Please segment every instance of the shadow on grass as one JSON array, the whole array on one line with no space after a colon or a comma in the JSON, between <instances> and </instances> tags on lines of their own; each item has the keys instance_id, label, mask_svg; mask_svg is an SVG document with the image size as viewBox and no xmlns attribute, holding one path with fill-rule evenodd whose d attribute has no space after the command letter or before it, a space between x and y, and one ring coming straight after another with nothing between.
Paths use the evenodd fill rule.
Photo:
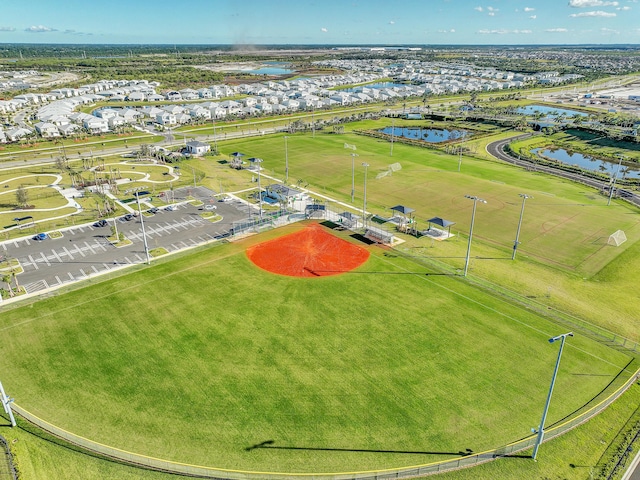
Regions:
<instances>
[{"instance_id":1,"label":"shadow on grass","mask_svg":"<svg viewBox=\"0 0 640 480\"><path fill-rule=\"evenodd\" d=\"M419 455L435 455L458 456L464 457L474 454L473 450L467 448L463 451L453 452L423 451L384 450L374 449L357 449L343 448L321 447L280 446L276 446L274 440L268 440L245 448L246 451L250 451L261 448L268 449L291 450L316 451L339 452L372 453L404 454Z\"/></svg>"}]
</instances>

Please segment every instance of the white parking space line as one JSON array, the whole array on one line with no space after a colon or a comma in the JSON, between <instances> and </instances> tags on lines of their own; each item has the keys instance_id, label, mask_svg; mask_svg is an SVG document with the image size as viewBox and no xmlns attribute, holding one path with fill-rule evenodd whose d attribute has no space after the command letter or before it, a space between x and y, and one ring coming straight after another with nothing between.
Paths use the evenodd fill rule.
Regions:
<instances>
[{"instance_id":1,"label":"white parking space line","mask_svg":"<svg viewBox=\"0 0 640 480\"><path fill-rule=\"evenodd\" d=\"M59 263L60 263L64 262L62 260L56 251L57 250L52 250L53 255L55 256Z\"/></svg>"},{"instance_id":2,"label":"white parking space line","mask_svg":"<svg viewBox=\"0 0 640 480\"><path fill-rule=\"evenodd\" d=\"M92 265L92 269L93 269L95 273L99 273L99 270L94 266L96 265Z\"/></svg>"},{"instance_id":3,"label":"white parking space line","mask_svg":"<svg viewBox=\"0 0 640 480\"><path fill-rule=\"evenodd\" d=\"M107 251L107 248L104 246L105 245L97 241L92 245L96 248L100 248L103 251Z\"/></svg>"},{"instance_id":4,"label":"white parking space line","mask_svg":"<svg viewBox=\"0 0 640 480\"><path fill-rule=\"evenodd\" d=\"M75 279L71 272L67 272L70 279L71 280L73 281Z\"/></svg>"},{"instance_id":5,"label":"white parking space line","mask_svg":"<svg viewBox=\"0 0 640 480\"><path fill-rule=\"evenodd\" d=\"M138 254L136 254L136 258L137 258L139 262L144 262L145 260Z\"/></svg>"},{"instance_id":6,"label":"white parking space line","mask_svg":"<svg viewBox=\"0 0 640 480\"><path fill-rule=\"evenodd\" d=\"M31 255L28 255L29 260L30 260L32 266L37 270L40 268L37 266L35 261Z\"/></svg>"},{"instance_id":7,"label":"white parking space line","mask_svg":"<svg viewBox=\"0 0 640 480\"><path fill-rule=\"evenodd\" d=\"M60 278L58 277L60 276L55 275L55 279L57 280L58 284L58 285L62 284L62 282Z\"/></svg>"},{"instance_id":8,"label":"white parking space line","mask_svg":"<svg viewBox=\"0 0 640 480\"><path fill-rule=\"evenodd\" d=\"M8 250L6 244L2 244L3 249L6 251Z\"/></svg>"},{"instance_id":9,"label":"white parking space line","mask_svg":"<svg viewBox=\"0 0 640 480\"><path fill-rule=\"evenodd\" d=\"M131 259L130 261L128 257L124 257L125 261L130 264L134 263L131 261Z\"/></svg>"},{"instance_id":10,"label":"white parking space line","mask_svg":"<svg viewBox=\"0 0 640 480\"><path fill-rule=\"evenodd\" d=\"M46 256L45 256L43 252L40 252L42 259L47 265L48 266L50 266L50 263Z\"/></svg>"},{"instance_id":11,"label":"white parking space line","mask_svg":"<svg viewBox=\"0 0 640 480\"><path fill-rule=\"evenodd\" d=\"M79 247L80 246L76 245L75 252L80 253L82 257L86 257L86 256Z\"/></svg>"},{"instance_id":12,"label":"white parking space line","mask_svg":"<svg viewBox=\"0 0 640 480\"><path fill-rule=\"evenodd\" d=\"M68 259L74 260L74 258L66 247L63 247L63 249L68 257L70 258Z\"/></svg>"},{"instance_id":13,"label":"white parking space line","mask_svg":"<svg viewBox=\"0 0 640 480\"><path fill-rule=\"evenodd\" d=\"M96 252L95 252L91 246L92 245L89 245L85 240L84 244L86 245L87 249L89 249L94 256Z\"/></svg>"}]
</instances>

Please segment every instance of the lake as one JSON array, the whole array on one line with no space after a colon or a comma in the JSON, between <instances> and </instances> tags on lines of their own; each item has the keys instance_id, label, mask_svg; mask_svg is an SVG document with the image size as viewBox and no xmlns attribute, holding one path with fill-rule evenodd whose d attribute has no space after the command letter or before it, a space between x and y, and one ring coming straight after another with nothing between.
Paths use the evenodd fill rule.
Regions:
<instances>
[{"instance_id":1,"label":"lake","mask_svg":"<svg viewBox=\"0 0 640 480\"><path fill-rule=\"evenodd\" d=\"M379 131L391 135L393 130L393 136L398 137L420 140L430 143L439 143L451 140L456 140L468 136L468 132L461 130L435 129L431 128L424 128L424 129L413 127L409 128L405 127L387 127Z\"/></svg>"},{"instance_id":2,"label":"lake","mask_svg":"<svg viewBox=\"0 0 640 480\"><path fill-rule=\"evenodd\" d=\"M583 155L579 153L570 153L564 149L545 149L538 148L530 150L533 153L542 155L545 157L556 160L569 165L576 165L582 168L594 171L605 173L611 176L618 171L618 163ZM626 178L640 178L640 171L632 168L631 166L625 175ZM623 164L621 170L626 168ZM620 173L619 178L622 177Z\"/></svg>"},{"instance_id":3,"label":"lake","mask_svg":"<svg viewBox=\"0 0 640 480\"><path fill-rule=\"evenodd\" d=\"M533 115L537 112L546 115L551 115L556 116L564 113L568 118L575 115L587 117L586 113L568 109L539 105L529 105L524 107L520 107L516 109L517 113L529 115Z\"/></svg>"}]
</instances>

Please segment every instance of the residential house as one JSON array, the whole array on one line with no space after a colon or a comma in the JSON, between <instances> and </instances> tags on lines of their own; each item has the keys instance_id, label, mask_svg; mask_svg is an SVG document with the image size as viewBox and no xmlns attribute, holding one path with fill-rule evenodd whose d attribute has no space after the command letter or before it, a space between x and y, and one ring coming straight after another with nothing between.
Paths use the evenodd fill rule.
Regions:
<instances>
[{"instance_id":1,"label":"residential house","mask_svg":"<svg viewBox=\"0 0 640 480\"><path fill-rule=\"evenodd\" d=\"M163 110L162 109L161 113L158 113L155 118L156 122L162 125L176 125L177 123L176 115Z\"/></svg>"},{"instance_id":2,"label":"residential house","mask_svg":"<svg viewBox=\"0 0 640 480\"><path fill-rule=\"evenodd\" d=\"M39 122L34 125L36 131L41 137L46 138L50 138L59 137L60 133L58 128L55 124L47 122Z\"/></svg>"},{"instance_id":3,"label":"residential house","mask_svg":"<svg viewBox=\"0 0 640 480\"><path fill-rule=\"evenodd\" d=\"M85 118L82 122L84 128L89 132L93 134L105 133L109 131L109 125L107 120L89 115L90 118Z\"/></svg>"},{"instance_id":4,"label":"residential house","mask_svg":"<svg viewBox=\"0 0 640 480\"><path fill-rule=\"evenodd\" d=\"M33 131L29 129L20 127L15 127L9 129L5 131L5 135L8 141L15 142L21 139L29 136L33 134Z\"/></svg>"},{"instance_id":5,"label":"residential house","mask_svg":"<svg viewBox=\"0 0 640 480\"><path fill-rule=\"evenodd\" d=\"M58 129L60 133L63 137L68 137L73 135L81 130L80 126L73 124L69 123L67 124L60 125L59 124Z\"/></svg>"}]
</instances>

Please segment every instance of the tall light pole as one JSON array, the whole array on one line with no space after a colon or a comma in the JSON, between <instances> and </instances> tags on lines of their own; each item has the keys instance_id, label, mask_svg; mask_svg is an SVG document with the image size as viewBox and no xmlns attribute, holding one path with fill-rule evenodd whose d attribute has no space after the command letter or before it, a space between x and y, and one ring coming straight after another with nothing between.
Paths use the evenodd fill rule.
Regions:
<instances>
[{"instance_id":1,"label":"tall light pole","mask_svg":"<svg viewBox=\"0 0 640 480\"><path fill-rule=\"evenodd\" d=\"M473 205L471 221L468 243L466 254L465 264L464 269L464 276L467 276L468 269L470 256L470 252L472 240L475 215L477 202L488 203L484 200L476 196L465 195L465 198L473 200Z\"/></svg>"},{"instance_id":2,"label":"tall light pole","mask_svg":"<svg viewBox=\"0 0 640 480\"><path fill-rule=\"evenodd\" d=\"M288 164L288 146L287 139L288 141L288 136L284 136L285 150L285 184L289 183L288 182L289 169Z\"/></svg>"},{"instance_id":3,"label":"tall light pole","mask_svg":"<svg viewBox=\"0 0 640 480\"><path fill-rule=\"evenodd\" d=\"M617 155L619 158L619 162L618 167L615 173L612 178L612 183L610 189L607 205L608 206L610 205L614 190L618 174L620 170L622 161L624 157L623 155Z\"/></svg>"},{"instance_id":4,"label":"tall light pole","mask_svg":"<svg viewBox=\"0 0 640 480\"><path fill-rule=\"evenodd\" d=\"M248 160L256 165L258 173L258 191L259 213L259 219L262 220L263 218L262 202L261 179L261 174L260 172L261 168L260 164L264 161L260 158L251 158Z\"/></svg>"},{"instance_id":5,"label":"tall light pole","mask_svg":"<svg viewBox=\"0 0 640 480\"><path fill-rule=\"evenodd\" d=\"M213 118L212 116L213 135L214 145L214 149L216 156L218 153L218 148L216 131L215 116L215 114Z\"/></svg>"},{"instance_id":6,"label":"tall light pole","mask_svg":"<svg viewBox=\"0 0 640 480\"><path fill-rule=\"evenodd\" d=\"M11 408L11 404L14 400L13 398L9 398L6 394L3 387L0 381L0 400L6 413L8 414L10 421L12 427L15 427L17 424Z\"/></svg>"},{"instance_id":7,"label":"tall light pole","mask_svg":"<svg viewBox=\"0 0 640 480\"><path fill-rule=\"evenodd\" d=\"M522 223L525 204L526 199L534 197L526 194L520 193L519 196L522 197L522 203L519 220L515 239L514 243L512 256L512 260L514 260L516 256L516 252L519 244L519 237Z\"/></svg>"},{"instance_id":8,"label":"tall light pole","mask_svg":"<svg viewBox=\"0 0 640 480\"><path fill-rule=\"evenodd\" d=\"M390 156L394 155L393 154L394 133L395 131L395 119L392 119L391 141L390 152Z\"/></svg>"},{"instance_id":9,"label":"tall light pole","mask_svg":"<svg viewBox=\"0 0 640 480\"><path fill-rule=\"evenodd\" d=\"M550 403L561 358L566 337L573 337L574 333L570 332L549 339L549 343L553 343L558 340L561 340L561 342L549 390L540 425L537 433L538 433L532 456L535 461L537 454L539 447L543 440L544 436L544 426Z\"/></svg>"},{"instance_id":10,"label":"tall light pole","mask_svg":"<svg viewBox=\"0 0 640 480\"><path fill-rule=\"evenodd\" d=\"M138 192L135 192L137 201L138 211L141 223L143 240L146 257L146 262L149 266L150 262L150 257L145 229L144 223L143 216L141 212L141 209Z\"/></svg>"},{"instance_id":11,"label":"tall light pole","mask_svg":"<svg viewBox=\"0 0 640 480\"><path fill-rule=\"evenodd\" d=\"M353 154L350 154L352 159L352 180L351 199L351 203L354 203L355 187L355 158L359 155L355 153L351 153Z\"/></svg>"},{"instance_id":12,"label":"tall light pole","mask_svg":"<svg viewBox=\"0 0 640 480\"><path fill-rule=\"evenodd\" d=\"M370 165L368 163L364 162L362 164L365 170L364 175L364 182L363 203L363 225L366 229L366 215L367 193L367 174L368 168Z\"/></svg>"}]
</instances>

